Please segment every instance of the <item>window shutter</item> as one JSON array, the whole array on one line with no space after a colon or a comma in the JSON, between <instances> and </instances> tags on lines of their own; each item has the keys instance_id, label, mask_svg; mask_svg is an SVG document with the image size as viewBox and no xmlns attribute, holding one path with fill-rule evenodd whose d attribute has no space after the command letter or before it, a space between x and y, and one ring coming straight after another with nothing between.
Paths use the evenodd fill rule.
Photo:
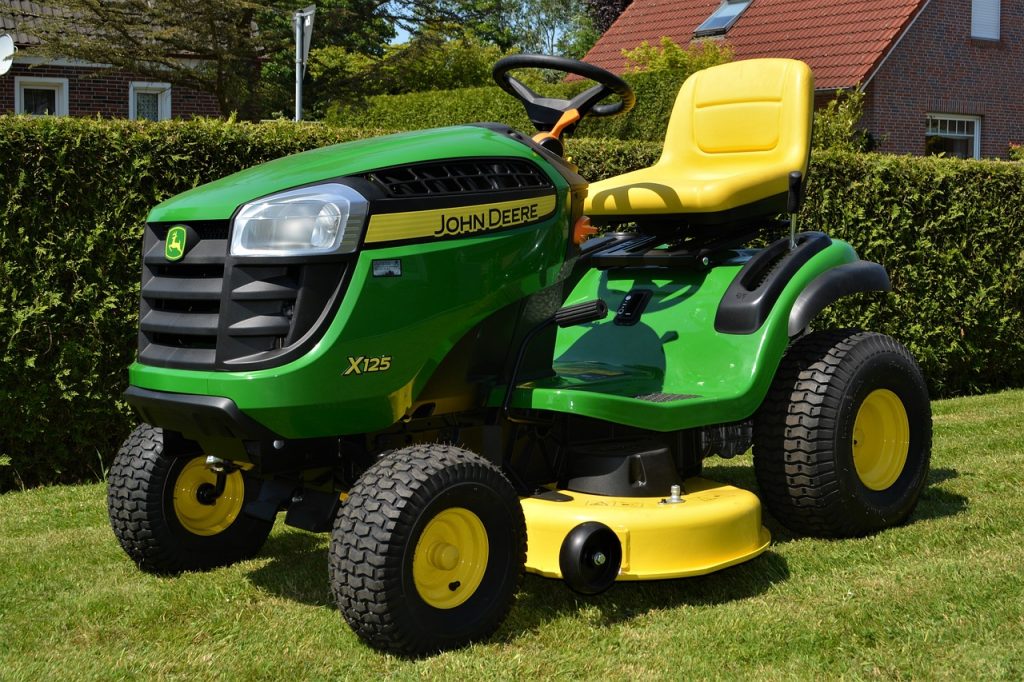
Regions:
<instances>
[{"instance_id":1,"label":"window shutter","mask_svg":"<svg viewBox=\"0 0 1024 682\"><path fill-rule=\"evenodd\" d=\"M972 0L972 14L971 35L975 38L995 40L1000 39L1000 18L1001 4L1000 0Z\"/></svg>"}]
</instances>

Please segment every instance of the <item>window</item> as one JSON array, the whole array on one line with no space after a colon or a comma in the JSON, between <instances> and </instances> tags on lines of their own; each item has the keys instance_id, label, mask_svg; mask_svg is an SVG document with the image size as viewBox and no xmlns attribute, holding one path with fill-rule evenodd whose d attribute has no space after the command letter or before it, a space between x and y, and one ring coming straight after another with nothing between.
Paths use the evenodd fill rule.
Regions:
<instances>
[{"instance_id":1,"label":"window","mask_svg":"<svg viewBox=\"0 0 1024 682\"><path fill-rule=\"evenodd\" d=\"M696 37L722 34L726 33L742 13L751 4L752 0L723 0L722 4L702 23L698 26L694 33Z\"/></svg>"},{"instance_id":2,"label":"window","mask_svg":"<svg viewBox=\"0 0 1024 682\"><path fill-rule=\"evenodd\" d=\"M971 33L972 38L987 40L1000 40L1000 24L1001 4L1000 0L972 0L972 10Z\"/></svg>"},{"instance_id":3,"label":"window","mask_svg":"<svg viewBox=\"0 0 1024 682\"><path fill-rule=\"evenodd\" d=\"M54 115L63 116L68 115L69 106L68 101L68 79L62 78L15 77L15 113L33 115Z\"/></svg>"},{"instance_id":4,"label":"window","mask_svg":"<svg viewBox=\"0 0 1024 682\"><path fill-rule=\"evenodd\" d=\"M133 120L140 119L155 121L165 120L171 118L171 85L166 83L132 82L129 91L129 118Z\"/></svg>"},{"instance_id":5,"label":"window","mask_svg":"<svg viewBox=\"0 0 1024 682\"><path fill-rule=\"evenodd\" d=\"M980 158L981 118L976 116L964 116L944 114L928 114L927 119L926 142L926 154L931 155L944 154L951 157L964 158Z\"/></svg>"}]
</instances>

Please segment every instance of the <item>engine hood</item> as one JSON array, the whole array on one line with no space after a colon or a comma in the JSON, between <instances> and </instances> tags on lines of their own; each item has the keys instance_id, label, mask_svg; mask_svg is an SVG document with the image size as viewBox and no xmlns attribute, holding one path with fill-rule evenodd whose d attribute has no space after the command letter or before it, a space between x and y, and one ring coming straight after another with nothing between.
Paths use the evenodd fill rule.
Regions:
<instances>
[{"instance_id":1,"label":"engine hood","mask_svg":"<svg viewBox=\"0 0 1024 682\"><path fill-rule=\"evenodd\" d=\"M392 135L329 146L285 157L250 168L175 196L154 207L148 216L148 222L211 220L229 219L239 206L260 197L295 187L345 176L359 174L378 169L432 160L488 156L523 158L540 161L542 156L528 146L499 131L479 126L458 126Z\"/></svg>"}]
</instances>

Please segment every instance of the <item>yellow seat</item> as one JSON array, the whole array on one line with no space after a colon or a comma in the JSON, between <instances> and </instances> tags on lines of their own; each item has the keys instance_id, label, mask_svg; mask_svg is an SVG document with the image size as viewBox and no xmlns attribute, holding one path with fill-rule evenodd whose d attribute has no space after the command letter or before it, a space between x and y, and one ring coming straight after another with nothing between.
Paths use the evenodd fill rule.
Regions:
<instances>
[{"instance_id":1,"label":"yellow seat","mask_svg":"<svg viewBox=\"0 0 1024 682\"><path fill-rule=\"evenodd\" d=\"M691 75L682 85L668 125L662 157L653 166L590 184L584 212L599 223L634 219L679 217L689 223L716 224L785 212L789 173L795 170L805 174L809 155L813 106L813 77L806 63L787 59L753 59L711 67Z\"/></svg>"}]
</instances>

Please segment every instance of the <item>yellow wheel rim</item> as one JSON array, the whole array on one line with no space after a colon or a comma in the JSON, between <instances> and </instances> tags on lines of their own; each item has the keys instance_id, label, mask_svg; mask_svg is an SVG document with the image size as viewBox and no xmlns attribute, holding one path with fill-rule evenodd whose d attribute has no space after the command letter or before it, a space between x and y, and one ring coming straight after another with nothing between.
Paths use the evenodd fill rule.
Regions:
<instances>
[{"instance_id":1,"label":"yellow wheel rim","mask_svg":"<svg viewBox=\"0 0 1024 682\"><path fill-rule=\"evenodd\" d=\"M207 485L216 486L216 474L205 465L205 455L190 460L181 471L174 486L173 507L179 522L188 532L202 536L216 535L231 526L240 512L244 501L244 483L241 472L237 471L227 474L224 492L211 504L205 504L200 501L200 489Z\"/></svg>"},{"instance_id":2,"label":"yellow wheel rim","mask_svg":"<svg viewBox=\"0 0 1024 682\"><path fill-rule=\"evenodd\" d=\"M487 534L483 524L477 515L465 508L451 508L438 513L424 528L415 549L412 569L415 586L421 598L429 605L439 609L449 609L459 606L472 596L480 585L487 566L489 551Z\"/></svg>"},{"instance_id":3,"label":"yellow wheel rim","mask_svg":"<svg viewBox=\"0 0 1024 682\"><path fill-rule=\"evenodd\" d=\"M909 421L905 407L897 395L888 389L876 389L867 396L859 408L854 424L853 441L853 455L856 471L862 483L870 489L880 491L889 488L899 477L905 466L909 449Z\"/></svg>"}]
</instances>

